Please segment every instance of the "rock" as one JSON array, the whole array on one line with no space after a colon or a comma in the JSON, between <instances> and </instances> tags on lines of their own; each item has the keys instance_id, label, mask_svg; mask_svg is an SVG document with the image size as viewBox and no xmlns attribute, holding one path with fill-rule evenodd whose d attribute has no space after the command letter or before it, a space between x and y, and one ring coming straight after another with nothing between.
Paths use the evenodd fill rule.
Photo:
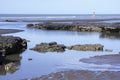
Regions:
<instances>
[{"instance_id":1,"label":"rock","mask_svg":"<svg viewBox=\"0 0 120 80\"><path fill-rule=\"evenodd\" d=\"M0 50L0 54L1 56L5 56L6 55L6 51L7 50L4 49Z\"/></svg>"},{"instance_id":2,"label":"rock","mask_svg":"<svg viewBox=\"0 0 120 80\"><path fill-rule=\"evenodd\" d=\"M57 45L57 42L50 42L49 45Z\"/></svg>"},{"instance_id":3,"label":"rock","mask_svg":"<svg viewBox=\"0 0 120 80\"><path fill-rule=\"evenodd\" d=\"M0 55L0 65L4 64L5 58L4 56Z\"/></svg>"},{"instance_id":4,"label":"rock","mask_svg":"<svg viewBox=\"0 0 120 80\"><path fill-rule=\"evenodd\" d=\"M57 42L52 42L48 43L41 43L36 45L36 47L30 49L33 50L40 52L64 52L65 50L65 46L61 44L57 44Z\"/></svg>"},{"instance_id":5,"label":"rock","mask_svg":"<svg viewBox=\"0 0 120 80\"><path fill-rule=\"evenodd\" d=\"M104 50L107 52L113 52L113 50L107 49Z\"/></svg>"},{"instance_id":6,"label":"rock","mask_svg":"<svg viewBox=\"0 0 120 80\"><path fill-rule=\"evenodd\" d=\"M6 51L6 55L18 52L24 48L26 49L27 47L27 43L25 39L21 39L20 37L6 36L0 36L0 50L4 50L3 49Z\"/></svg>"},{"instance_id":7,"label":"rock","mask_svg":"<svg viewBox=\"0 0 120 80\"><path fill-rule=\"evenodd\" d=\"M34 24L27 24L28 29L29 28L33 28L34 26Z\"/></svg>"},{"instance_id":8,"label":"rock","mask_svg":"<svg viewBox=\"0 0 120 80\"><path fill-rule=\"evenodd\" d=\"M64 52L66 48L69 49L69 50L73 50L86 51L103 51L103 48L104 46L100 44L92 44L78 45L68 46L66 47L66 46L62 44L58 44L55 42L52 42L48 43L42 43L38 44L33 48L30 49L35 51L42 52Z\"/></svg>"},{"instance_id":9,"label":"rock","mask_svg":"<svg viewBox=\"0 0 120 80\"><path fill-rule=\"evenodd\" d=\"M0 63L1 65L4 60L4 56L11 55L9 54L14 54L20 52L24 49L24 51L27 47L27 43L25 39L21 39L20 37L6 36L0 36Z\"/></svg>"},{"instance_id":10,"label":"rock","mask_svg":"<svg viewBox=\"0 0 120 80\"><path fill-rule=\"evenodd\" d=\"M76 31L81 32L79 31L84 32L97 32L112 33L120 33L120 23L82 23L76 24L78 23L74 24L76 23L70 24L64 24L60 23L62 24L54 23L48 23L46 24L34 24L36 25L32 24L28 24L27 27L32 28L36 28L46 30L65 30L72 31Z\"/></svg>"},{"instance_id":11,"label":"rock","mask_svg":"<svg viewBox=\"0 0 120 80\"><path fill-rule=\"evenodd\" d=\"M2 50L0 50L0 65L2 65L5 59L5 57L6 53L4 49Z\"/></svg>"},{"instance_id":12,"label":"rock","mask_svg":"<svg viewBox=\"0 0 120 80\"><path fill-rule=\"evenodd\" d=\"M100 44L86 44L84 45L77 45L69 46L66 48L70 50L74 50L87 51L103 51L103 48L104 46Z\"/></svg>"},{"instance_id":13,"label":"rock","mask_svg":"<svg viewBox=\"0 0 120 80\"><path fill-rule=\"evenodd\" d=\"M28 58L29 61L33 60L31 59L33 58Z\"/></svg>"}]
</instances>

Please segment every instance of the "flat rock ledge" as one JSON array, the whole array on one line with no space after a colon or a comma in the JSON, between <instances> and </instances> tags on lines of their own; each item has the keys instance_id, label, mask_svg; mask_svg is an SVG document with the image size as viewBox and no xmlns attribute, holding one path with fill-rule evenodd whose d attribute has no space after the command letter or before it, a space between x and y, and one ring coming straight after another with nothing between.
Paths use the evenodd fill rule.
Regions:
<instances>
[{"instance_id":1,"label":"flat rock ledge","mask_svg":"<svg viewBox=\"0 0 120 80\"><path fill-rule=\"evenodd\" d=\"M74 24L76 23L70 24L64 24L50 23L45 23L43 24L27 24L27 27L30 28L35 28L45 30L66 30L70 31L85 32L98 32L113 33L120 33L120 23L84 23Z\"/></svg>"},{"instance_id":2,"label":"flat rock ledge","mask_svg":"<svg viewBox=\"0 0 120 80\"><path fill-rule=\"evenodd\" d=\"M49 43L43 43L37 44L34 48L30 48L30 50L32 50L40 52L64 52L66 48L67 49L72 50L87 51L103 51L103 48L104 46L100 44L90 44L80 45L66 46L62 44L57 44L57 42L51 42Z\"/></svg>"},{"instance_id":3,"label":"flat rock ledge","mask_svg":"<svg viewBox=\"0 0 120 80\"><path fill-rule=\"evenodd\" d=\"M67 49L72 50L85 51L103 51L103 48L104 46L100 44L86 44L82 45L75 45L66 47Z\"/></svg>"},{"instance_id":4,"label":"flat rock ledge","mask_svg":"<svg viewBox=\"0 0 120 80\"><path fill-rule=\"evenodd\" d=\"M19 37L7 36L0 36L0 55L6 55L15 53L27 48L27 44L26 40ZM6 54L3 54L4 53Z\"/></svg>"},{"instance_id":5,"label":"flat rock ledge","mask_svg":"<svg viewBox=\"0 0 120 80\"><path fill-rule=\"evenodd\" d=\"M57 42L52 42L48 43L41 43L36 45L36 47L29 49L32 50L40 52L64 52L65 50L65 46L62 44L57 44Z\"/></svg>"}]
</instances>

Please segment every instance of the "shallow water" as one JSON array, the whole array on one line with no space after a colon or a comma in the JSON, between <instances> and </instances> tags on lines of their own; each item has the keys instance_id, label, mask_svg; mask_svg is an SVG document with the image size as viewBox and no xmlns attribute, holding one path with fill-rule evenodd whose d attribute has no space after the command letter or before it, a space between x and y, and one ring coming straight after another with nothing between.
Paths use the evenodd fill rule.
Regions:
<instances>
[{"instance_id":1,"label":"shallow water","mask_svg":"<svg viewBox=\"0 0 120 80\"><path fill-rule=\"evenodd\" d=\"M72 70L70 69L79 70L92 70L97 71L95 70L102 71L104 70L109 71L120 71L120 67L117 65L108 65L110 64L101 65L89 64L80 62L79 60L83 58L87 58L98 55L115 54L117 54L120 50L119 51L120 41L120 36L115 34L113 35L112 33L111 35L103 34L95 32L81 32L63 31L50 31L33 29L29 29L25 27L27 23L18 23L20 22L14 23L9 23L1 22L0 24L0 28L7 29L17 29L26 30L23 32L8 34L4 34L7 35L11 35L18 36L31 41L29 42L28 43L28 49L19 55L22 57L18 66L19 68L20 69L13 73L9 73L1 74L2 73L4 72L0 71L0 79L1 80L18 80L26 78L38 77L42 75L49 74L47 73L55 72L63 70ZM99 43L104 45L104 49L111 49L114 51L112 52L101 52L85 51L87 52L82 51L66 50L65 52L61 53L52 52L44 53L40 53L33 51L29 50L29 48L31 48L35 46L37 44L43 42L52 42L50 41L55 41L60 44L68 45L81 44L90 44ZM31 62L30 60L29 62L28 58L32 58Z\"/></svg>"}]
</instances>

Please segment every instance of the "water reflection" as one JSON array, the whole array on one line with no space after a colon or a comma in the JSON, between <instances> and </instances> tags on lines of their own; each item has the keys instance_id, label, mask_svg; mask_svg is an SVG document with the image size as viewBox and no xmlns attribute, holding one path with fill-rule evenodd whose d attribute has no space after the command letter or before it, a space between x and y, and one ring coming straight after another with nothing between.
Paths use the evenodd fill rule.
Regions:
<instances>
[{"instance_id":1,"label":"water reflection","mask_svg":"<svg viewBox=\"0 0 120 80\"><path fill-rule=\"evenodd\" d=\"M20 62L22 58L20 55L21 54L14 54L10 55L7 55L4 59L2 63L4 64L0 65L0 75L6 75L8 73L12 74L16 72L17 71L19 66L20 66Z\"/></svg>"},{"instance_id":2,"label":"water reflection","mask_svg":"<svg viewBox=\"0 0 120 80\"><path fill-rule=\"evenodd\" d=\"M100 36L100 38L104 38L113 39L120 39L120 34L118 33L101 33Z\"/></svg>"},{"instance_id":3,"label":"water reflection","mask_svg":"<svg viewBox=\"0 0 120 80\"><path fill-rule=\"evenodd\" d=\"M1 26L0 27L4 28L21 29L26 31L18 33L10 34L6 34L9 35L18 36L26 39L31 41L28 44L28 48L25 52L20 55L16 54L16 58L13 54L8 56L14 56L15 58L9 57L9 60L6 56L6 60L9 62L14 62L19 68L19 70L17 70L14 72L13 72L14 74L7 74L11 72L9 72L4 70L4 66L1 66L0 69L0 80L10 80L10 78L13 80L18 80L26 78L30 78L43 75L60 70L71 69L78 69L97 70L95 69L104 70L112 70L109 68L114 68L114 70L118 70L117 67L118 66L108 66L102 65L98 66L98 65L85 64L78 61L83 58L87 58L98 55L104 55L109 54L118 53L120 44L119 45L120 41L118 40L114 41L113 40L111 44L111 38L110 38L107 36L109 35L105 33L87 32L81 32L63 31L50 31L34 29L29 29L25 27L26 25L17 23L12 25L5 24ZM38 44L42 42L53 42L51 41L55 41L58 43L63 44L67 46L69 46L77 44L92 44L99 43L104 45L105 47L105 49L111 49L115 52L110 53L106 52L89 52L75 51L71 51L67 50L63 53L51 53L41 54L37 52L29 50L29 48L31 48ZM31 62L27 60L30 58L32 58ZM112 35L118 37L120 35ZM108 38L109 39L102 39L104 38ZM114 48L113 45L113 44L115 44ZM109 34L110 37L111 35L112 34ZM17 59L19 60L16 60Z\"/></svg>"}]
</instances>

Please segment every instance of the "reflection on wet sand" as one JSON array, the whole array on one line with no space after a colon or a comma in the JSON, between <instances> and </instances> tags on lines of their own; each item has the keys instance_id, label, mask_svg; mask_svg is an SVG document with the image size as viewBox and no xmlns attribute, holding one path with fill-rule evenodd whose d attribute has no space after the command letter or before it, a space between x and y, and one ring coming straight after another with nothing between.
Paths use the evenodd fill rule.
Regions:
<instances>
[{"instance_id":1,"label":"reflection on wet sand","mask_svg":"<svg viewBox=\"0 0 120 80\"><path fill-rule=\"evenodd\" d=\"M8 73L12 74L17 71L19 66L20 66L20 60L23 58L19 55L21 54L14 54L10 55L7 55L4 59L2 63L4 64L0 65L0 75L6 75Z\"/></svg>"}]
</instances>

